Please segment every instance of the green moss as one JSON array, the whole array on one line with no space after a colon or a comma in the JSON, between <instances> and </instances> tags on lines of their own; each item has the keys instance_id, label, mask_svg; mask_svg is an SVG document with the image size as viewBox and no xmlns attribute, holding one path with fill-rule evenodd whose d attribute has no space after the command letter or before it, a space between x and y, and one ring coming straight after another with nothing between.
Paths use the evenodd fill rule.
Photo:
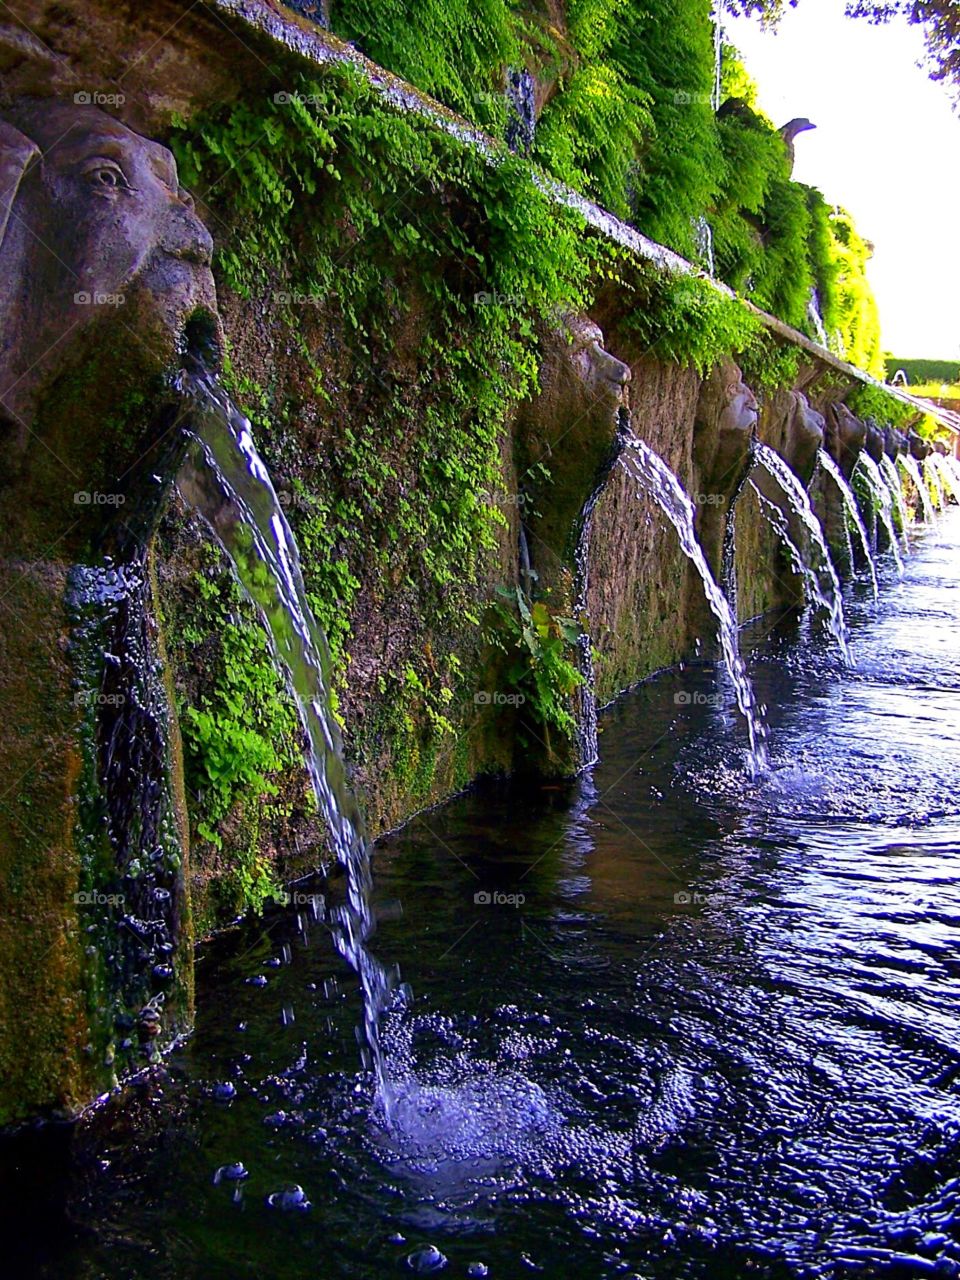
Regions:
<instances>
[{"instance_id":1,"label":"green moss","mask_svg":"<svg viewBox=\"0 0 960 1280\"><path fill-rule=\"evenodd\" d=\"M639 334L653 357L695 367L702 374L706 374L723 356L746 351L763 333L760 319L738 300L724 297L706 280L693 276L663 274L651 278L643 297L626 319L625 325Z\"/></svg>"}]
</instances>

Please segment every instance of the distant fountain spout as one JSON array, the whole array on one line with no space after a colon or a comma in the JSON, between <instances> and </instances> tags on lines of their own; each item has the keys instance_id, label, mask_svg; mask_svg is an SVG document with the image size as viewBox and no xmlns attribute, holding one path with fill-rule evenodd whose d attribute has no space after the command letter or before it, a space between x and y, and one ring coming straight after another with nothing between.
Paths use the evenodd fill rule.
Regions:
<instances>
[{"instance_id":1,"label":"distant fountain spout","mask_svg":"<svg viewBox=\"0 0 960 1280\"><path fill-rule=\"evenodd\" d=\"M884 533L886 542L894 557L899 572L902 573L903 567L893 515L894 496L890 490L881 468L870 453L865 450L862 454L855 472L855 481L862 476L867 486L871 508Z\"/></svg>"},{"instance_id":2,"label":"distant fountain spout","mask_svg":"<svg viewBox=\"0 0 960 1280\"><path fill-rule=\"evenodd\" d=\"M930 495L921 472L919 463L911 451L899 456L898 461L916 490L924 522L930 525L934 521L935 513Z\"/></svg>"},{"instance_id":3,"label":"distant fountain spout","mask_svg":"<svg viewBox=\"0 0 960 1280\"><path fill-rule=\"evenodd\" d=\"M836 462L825 450L821 450L819 456L820 464L824 471L832 480L839 491L849 526L857 535L863 557L869 571L874 598L878 599L879 593L876 569L867 533L854 494Z\"/></svg>"},{"instance_id":4,"label":"distant fountain spout","mask_svg":"<svg viewBox=\"0 0 960 1280\"><path fill-rule=\"evenodd\" d=\"M846 479L850 480L866 440L867 429L865 423L856 418L852 412L841 402L829 405L826 414L826 448L837 463Z\"/></svg>"},{"instance_id":5,"label":"distant fountain spout","mask_svg":"<svg viewBox=\"0 0 960 1280\"><path fill-rule=\"evenodd\" d=\"M638 495L654 500L675 530L684 552L700 576L707 601L716 621L718 635L726 669L732 683L737 703L747 727L750 747L749 762L751 772L756 775L766 767L766 727L738 647L736 623L727 600L714 578L695 533L693 504L674 473L647 444L630 434L620 461L628 475L640 486Z\"/></svg>"},{"instance_id":6,"label":"distant fountain spout","mask_svg":"<svg viewBox=\"0 0 960 1280\"><path fill-rule=\"evenodd\" d=\"M756 446L756 466L750 481L760 498L764 513L783 541L795 569L803 578L810 604L824 614L828 627L848 665L853 662L848 639L839 582L819 521L811 506L808 494L784 460L764 443Z\"/></svg>"}]
</instances>

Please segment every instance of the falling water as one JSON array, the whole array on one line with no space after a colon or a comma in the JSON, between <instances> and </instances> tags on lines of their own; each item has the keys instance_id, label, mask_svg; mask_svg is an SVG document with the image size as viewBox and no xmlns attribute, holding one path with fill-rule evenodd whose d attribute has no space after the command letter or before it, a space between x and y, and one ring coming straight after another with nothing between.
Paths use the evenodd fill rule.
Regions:
<instances>
[{"instance_id":1,"label":"falling water","mask_svg":"<svg viewBox=\"0 0 960 1280\"><path fill-rule=\"evenodd\" d=\"M755 447L755 466L766 472L782 493L786 507L770 499L751 478L750 483L759 497L764 513L783 541L796 570L804 580L810 602L822 610L827 620L828 629L836 641L848 666L853 663L847 632L839 581L833 565L820 523L811 506L808 494L797 477L780 455L759 441ZM805 536L806 548L801 547L791 533L790 514L800 520Z\"/></svg>"},{"instance_id":2,"label":"falling water","mask_svg":"<svg viewBox=\"0 0 960 1280\"><path fill-rule=\"evenodd\" d=\"M715 263L713 239L713 234L711 226L705 215L700 215L694 221L694 230L698 260L704 265L711 276L715 276Z\"/></svg>"},{"instance_id":3,"label":"falling water","mask_svg":"<svg viewBox=\"0 0 960 1280\"><path fill-rule=\"evenodd\" d=\"M723 21L723 0L715 0L711 16L713 27L714 49L714 79L711 103L715 115L719 110L722 98L722 81Z\"/></svg>"},{"instance_id":4,"label":"falling water","mask_svg":"<svg viewBox=\"0 0 960 1280\"><path fill-rule=\"evenodd\" d=\"M934 521L935 513L930 495L920 470L917 460L911 454L901 454L898 459L917 491L922 509L924 522L929 524Z\"/></svg>"},{"instance_id":5,"label":"falling water","mask_svg":"<svg viewBox=\"0 0 960 1280\"><path fill-rule=\"evenodd\" d=\"M893 507L894 497L877 463L864 450L860 455L855 472L863 476L870 491L875 511L887 534L890 549L893 555L899 572L903 573L903 564L893 517Z\"/></svg>"},{"instance_id":6,"label":"falling water","mask_svg":"<svg viewBox=\"0 0 960 1280\"><path fill-rule=\"evenodd\" d=\"M923 476L929 488L933 490L933 501L936 509L942 511L945 506L945 495L939 471L934 460L939 456L934 453L927 456L923 465Z\"/></svg>"},{"instance_id":7,"label":"falling water","mask_svg":"<svg viewBox=\"0 0 960 1280\"><path fill-rule=\"evenodd\" d=\"M646 443L629 433L620 462L627 472L641 487L638 495L653 499L676 530L682 549L701 577L707 602L717 621L717 629L726 668L734 688L738 706L747 725L750 745L750 769L755 775L766 767L766 726L738 648L736 623L727 599L715 581L695 533L694 507L676 475Z\"/></svg>"},{"instance_id":8,"label":"falling water","mask_svg":"<svg viewBox=\"0 0 960 1280\"><path fill-rule=\"evenodd\" d=\"M934 465L939 475L943 492L946 501L947 495L955 503L960 504L960 477L956 465L956 460L935 452L932 456Z\"/></svg>"},{"instance_id":9,"label":"falling water","mask_svg":"<svg viewBox=\"0 0 960 1280\"><path fill-rule=\"evenodd\" d=\"M909 523L909 516L900 476L894 461L885 453L881 460L880 466L888 488L892 495L896 507L901 533L905 547L909 547L908 531Z\"/></svg>"},{"instance_id":10,"label":"falling water","mask_svg":"<svg viewBox=\"0 0 960 1280\"><path fill-rule=\"evenodd\" d=\"M313 617L306 598L296 544L265 466L254 445L249 424L209 372L199 369L180 374L178 388L190 405L187 454L176 480L182 499L203 518L230 559L243 590L263 616L275 658L286 671L309 745L307 762L317 802L337 858L346 870L347 904L333 911L329 919L337 949L357 973L363 992L365 1043L385 1110L390 1106L379 1042L379 1017L388 1004L393 982L365 945L375 928L370 902L372 878L370 856L359 808L348 786L340 736L330 699L330 662L325 637Z\"/></svg>"},{"instance_id":11,"label":"falling water","mask_svg":"<svg viewBox=\"0 0 960 1280\"><path fill-rule=\"evenodd\" d=\"M807 305L807 316L812 325L818 342L825 347L829 347L829 341L821 314L819 294L815 287L812 287Z\"/></svg>"},{"instance_id":12,"label":"falling water","mask_svg":"<svg viewBox=\"0 0 960 1280\"><path fill-rule=\"evenodd\" d=\"M848 527L852 526L856 531L870 574L874 598L878 600L879 594L876 570L867 533L854 495L842 472L832 457L825 450L819 450L818 455L820 466L833 480L840 492L847 516Z\"/></svg>"},{"instance_id":13,"label":"falling water","mask_svg":"<svg viewBox=\"0 0 960 1280\"><path fill-rule=\"evenodd\" d=\"M575 593L574 612L581 629L578 641L578 669L583 679L580 712L577 729L578 762L581 768L595 764L599 758L597 709L592 638L586 625L589 593L589 552L593 513L606 481L630 436L630 412L622 406L618 412L615 442L608 457L598 470L593 489L580 514L574 555L575 573L574 587Z\"/></svg>"}]
</instances>

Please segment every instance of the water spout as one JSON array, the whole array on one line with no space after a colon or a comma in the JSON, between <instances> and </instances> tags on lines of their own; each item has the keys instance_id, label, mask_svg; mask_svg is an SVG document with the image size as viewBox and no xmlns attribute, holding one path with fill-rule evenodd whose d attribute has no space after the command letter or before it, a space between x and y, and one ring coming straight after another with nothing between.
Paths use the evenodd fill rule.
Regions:
<instances>
[{"instance_id":1,"label":"water spout","mask_svg":"<svg viewBox=\"0 0 960 1280\"><path fill-rule=\"evenodd\" d=\"M920 470L919 462L909 452L899 455L898 460L917 491L923 515L924 522L929 524L934 521L935 513L930 494Z\"/></svg>"},{"instance_id":2,"label":"water spout","mask_svg":"<svg viewBox=\"0 0 960 1280\"><path fill-rule=\"evenodd\" d=\"M359 808L348 784L339 728L332 709L329 655L324 635L311 614L303 583L296 543L264 463L255 447L248 420L238 411L212 374L200 368L180 374L179 389L190 405L187 432L190 444L176 484L185 503L203 518L230 559L242 589L262 614L275 659L286 672L309 745L307 763L318 805L336 858L346 871L347 904L332 911L329 919L336 947L358 975L362 989L365 1046L385 1111L389 1114L389 1094L379 1042L379 1020L390 999L394 982L366 946L375 924L370 902L372 882L370 853Z\"/></svg>"},{"instance_id":3,"label":"water spout","mask_svg":"<svg viewBox=\"0 0 960 1280\"><path fill-rule=\"evenodd\" d=\"M750 747L749 762L751 773L755 775L764 770L767 764L765 723L742 659L739 653L736 622L727 600L714 578L696 536L693 504L674 473L644 441L629 433L620 462L630 477L640 485L638 496L651 498L658 505L677 533L682 549L699 574L708 604L717 622L717 630L725 665L733 686L738 706L747 726Z\"/></svg>"},{"instance_id":4,"label":"water spout","mask_svg":"<svg viewBox=\"0 0 960 1280\"><path fill-rule=\"evenodd\" d=\"M854 665L847 632L839 581L818 519L812 508L808 494L784 460L769 446L758 442L755 453L756 467L750 482L759 499L764 513L784 543L796 571L803 578L810 603L821 610L847 664ZM763 479L773 482L773 490Z\"/></svg>"},{"instance_id":5,"label":"water spout","mask_svg":"<svg viewBox=\"0 0 960 1280\"><path fill-rule=\"evenodd\" d=\"M870 575L874 599L879 599L879 591L875 565L870 546L869 539L854 494L838 466L830 455L821 449L818 454L819 463L824 472L831 477L840 492L847 518L847 529L851 528L856 532Z\"/></svg>"}]
</instances>

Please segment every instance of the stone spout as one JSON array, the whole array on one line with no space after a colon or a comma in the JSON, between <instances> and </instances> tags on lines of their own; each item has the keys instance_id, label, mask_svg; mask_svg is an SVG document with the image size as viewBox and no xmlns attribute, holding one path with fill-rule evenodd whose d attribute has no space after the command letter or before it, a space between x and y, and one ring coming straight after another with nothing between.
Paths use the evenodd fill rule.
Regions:
<instances>
[{"instance_id":1,"label":"stone spout","mask_svg":"<svg viewBox=\"0 0 960 1280\"><path fill-rule=\"evenodd\" d=\"M915 431L908 432L908 447L910 455L920 463L932 452L932 446Z\"/></svg>"},{"instance_id":2,"label":"stone spout","mask_svg":"<svg viewBox=\"0 0 960 1280\"><path fill-rule=\"evenodd\" d=\"M835 403L828 406L826 417L826 437L827 449L836 462L844 476L849 481L867 439L867 427L843 403Z\"/></svg>"},{"instance_id":3,"label":"stone spout","mask_svg":"<svg viewBox=\"0 0 960 1280\"><path fill-rule=\"evenodd\" d=\"M539 594L552 594L559 605L563 603L562 579L573 572L575 552L584 510L606 479L622 447L620 417L631 376L631 368L604 349L601 329L586 317L568 317L562 328L543 335L540 396L523 406L518 423L518 473L528 515L525 522L529 536L531 562L538 579Z\"/></svg>"},{"instance_id":4,"label":"stone spout","mask_svg":"<svg viewBox=\"0 0 960 1280\"><path fill-rule=\"evenodd\" d=\"M693 455L698 535L715 576L720 574L724 540L733 502L750 468L758 418L758 405L752 390L744 383L740 370L732 360L725 360L718 365L703 384L697 406L694 430Z\"/></svg>"},{"instance_id":5,"label":"stone spout","mask_svg":"<svg viewBox=\"0 0 960 1280\"><path fill-rule=\"evenodd\" d=\"M69 1114L137 1068L190 1023L192 941L185 871L189 839L171 696L153 616L152 523L163 499L157 443L171 424L164 381L185 349L216 348L219 339L211 238L179 183L173 154L94 107L29 99L0 112L0 590L17 606L0 621L0 646L9 657L0 684L0 718L19 730L2 735L0 759L30 823L0 814L0 970L30 969L15 1004L0 999L0 1124L31 1114Z\"/></svg>"},{"instance_id":6,"label":"stone spout","mask_svg":"<svg viewBox=\"0 0 960 1280\"><path fill-rule=\"evenodd\" d=\"M866 424L866 433L865 448L868 455L879 465L885 453L885 435L883 430L870 418Z\"/></svg>"},{"instance_id":7,"label":"stone spout","mask_svg":"<svg viewBox=\"0 0 960 1280\"><path fill-rule=\"evenodd\" d=\"M18 550L31 541L19 517L25 503L35 502L45 519L36 523L48 543L64 523L62 512L77 517L75 493L116 492L116 479L143 451L146 439L126 429L115 442L103 437L120 404L154 383L175 364L180 350L202 338L215 347L218 340L216 298L211 268L212 238L195 213L192 198L180 187L173 155L97 108L73 103L27 100L4 112L0 130L0 287L0 457L5 483L17 489L15 508Z\"/></svg>"},{"instance_id":8,"label":"stone spout","mask_svg":"<svg viewBox=\"0 0 960 1280\"><path fill-rule=\"evenodd\" d=\"M888 426L884 433L884 451L892 460L907 451L907 438L905 434L892 426Z\"/></svg>"},{"instance_id":9,"label":"stone spout","mask_svg":"<svg viewBox=\"0 0 960 1280\"><path fill-rule=\"evenodd\" d=\"M793 406L787 421L783 452L786 460L794 472L801 480L805 487L809 487L817 466L817 456L824 443L826 428L825 418L810 406L805 396L798 392L792 392Z\"/></svg>"}]
</instances>

